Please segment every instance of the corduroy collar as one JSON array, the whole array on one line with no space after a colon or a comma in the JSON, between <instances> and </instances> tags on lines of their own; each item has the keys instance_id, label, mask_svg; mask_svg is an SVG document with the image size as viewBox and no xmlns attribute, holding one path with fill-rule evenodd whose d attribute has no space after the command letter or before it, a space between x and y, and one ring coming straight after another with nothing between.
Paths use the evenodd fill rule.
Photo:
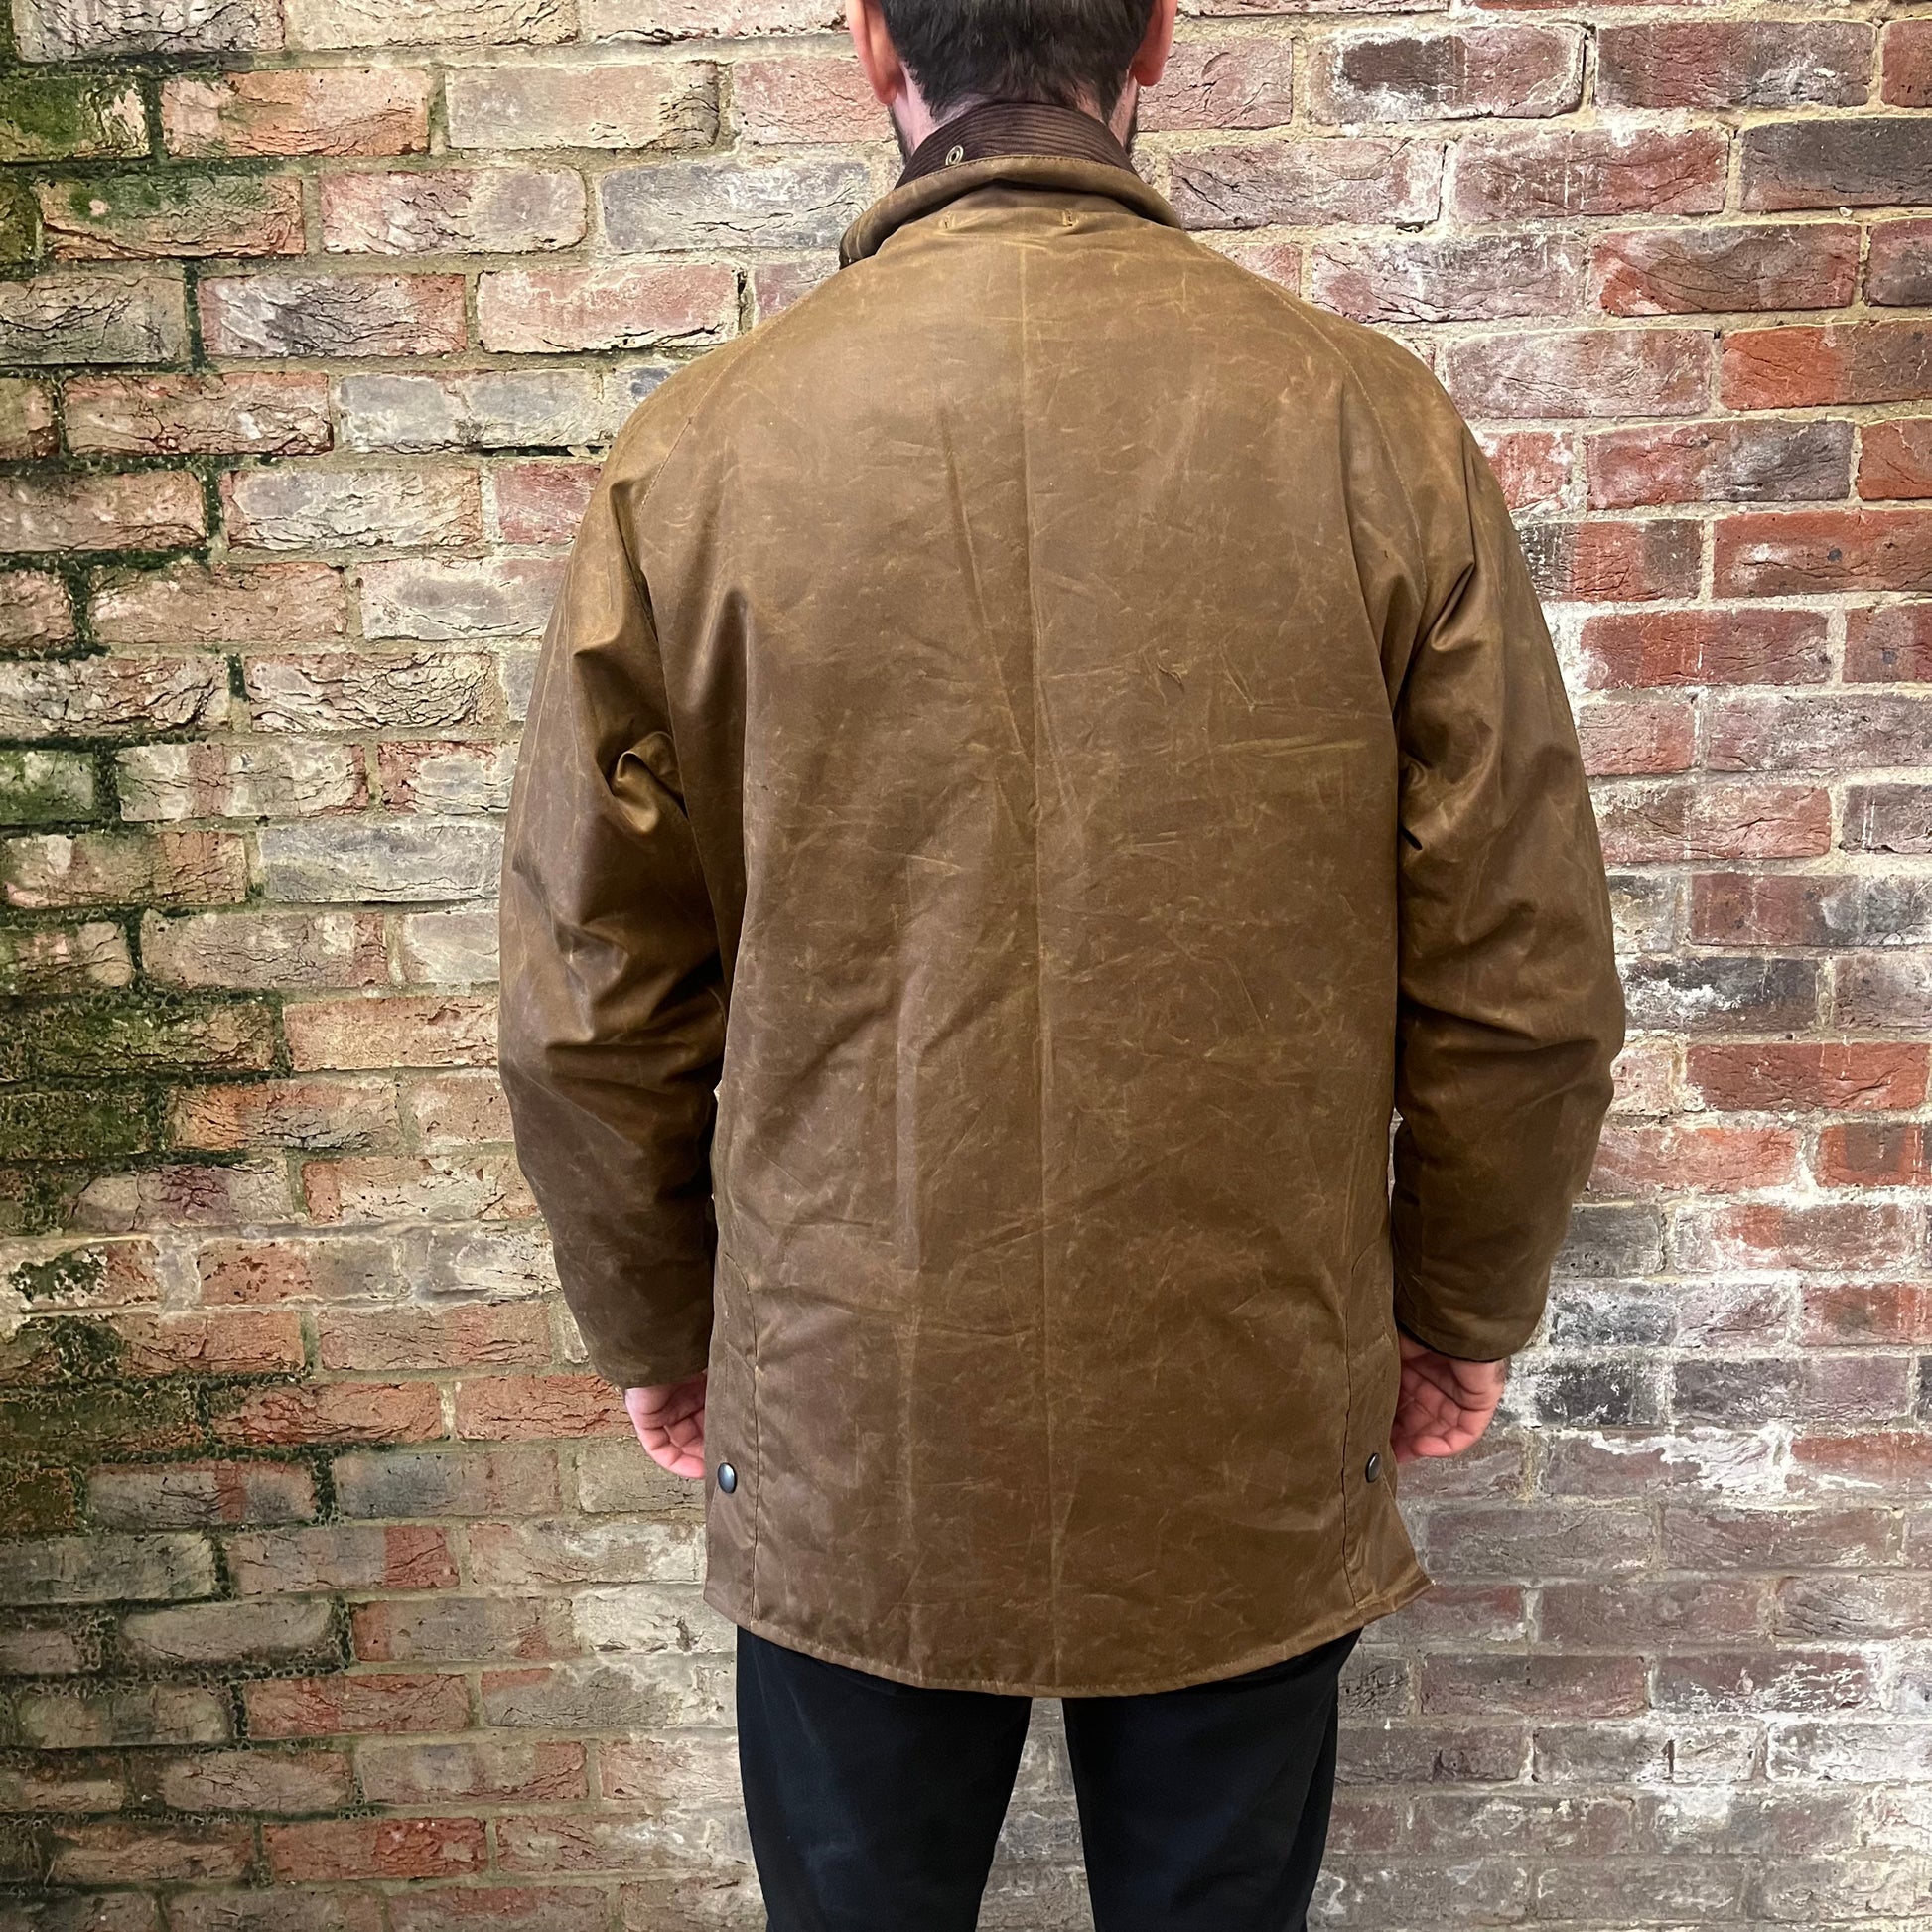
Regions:
<instances>
[{"instance_id":1,"label":"corduroy collar","mask_svg":"<svg viewBox=\"0 0 1932 1932\"><path fill-rule=\"evenodd\" d=\"M872 203L845 230L840 245L841 267L871 254L898 227L978 188L996 182L1109 196L1148 218L1178 228L1181 219L1167 200L1137 175L1126 150L1103 122L1079 110L1041 102L998 101L977 104L938 127L915 149L895 187Z\"/></svg>"}]
</instances>

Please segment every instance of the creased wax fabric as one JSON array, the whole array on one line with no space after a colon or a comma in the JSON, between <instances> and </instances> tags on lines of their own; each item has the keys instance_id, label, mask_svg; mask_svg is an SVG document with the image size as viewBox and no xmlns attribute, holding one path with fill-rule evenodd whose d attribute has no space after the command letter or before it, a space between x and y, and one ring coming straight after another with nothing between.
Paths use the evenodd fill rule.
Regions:
<instances>
[{"instance_id":1,"label":"creased wax fabric","mask_svg":"<svg viewBox=\"0 0 1932 1932\"><path fill-rule=\"evenodd\" d=\"M607 460L545 640L512 799L502 890L502 1062L518 1147L595 1368L618 1384L670 1382L709 1365L708 1601L773 1641L910 1683L1048 1694L1151 1692L1260 1666L1388 1613L1430 1586L1399 1519L1388 1440L1399 1372L1395 1321L1449 1354L1493 1359L1530 1338L1570 1204L1588 1168L1623 1028L1602 863L1557 660L1495 477L1443 389L1406 348L1294 298L1184 234L1168 203L1126 168L1074 155L987 153L904 182L852 224L837 273L791 308L673 374L636 411Z\"/></svg>"}]
</instances>

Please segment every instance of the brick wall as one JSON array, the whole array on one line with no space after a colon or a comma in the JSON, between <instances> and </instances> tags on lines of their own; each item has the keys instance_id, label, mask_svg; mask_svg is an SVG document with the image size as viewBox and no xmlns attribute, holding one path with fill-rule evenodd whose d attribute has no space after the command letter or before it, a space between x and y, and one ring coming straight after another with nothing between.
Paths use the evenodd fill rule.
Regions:
<instances>
[{"instance_id":1,"label":"brick wall","mask_svg":"<svg viewBox=\"0 0 1932 1932\"><path fill-rule=\"evenodd\" d=\"M757 1924L727 1730L729 1634L700 1604L698 1512L636 1449L561 1314L492 1075L493 871L531 650L602 445L662 371L774 310L830 269L836 235L897 160L818 0L12 0L16 60L0 71L0 1211L6 1463L0 1861L6 1932L662 1932ZM1404 1478L1409 1517L1442 1587L1357 1653L1324 1914L1357 1927L1932 1925L1932 1274L1926 1263L1932 919L1932 18L1859 4L1464 10L1206 0L1143 119L1142 166L1217 247L1411 344L1479 424L1512 492L1581 707L1623 922L1634 1035L1599 1171L1502 1426L1460 1462ZM1042 1722L987 1922L1035 1932L1083 1922L1067 1789Z\"/></svg>"}]
</instances>

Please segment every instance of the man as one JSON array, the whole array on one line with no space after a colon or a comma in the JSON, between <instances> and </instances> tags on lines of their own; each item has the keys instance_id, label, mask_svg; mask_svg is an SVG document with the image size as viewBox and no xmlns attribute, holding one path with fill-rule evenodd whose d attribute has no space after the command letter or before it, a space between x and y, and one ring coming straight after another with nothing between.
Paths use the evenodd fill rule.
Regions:
<instances>
[{"instance_id":1,"label":"man","mask_svg":"<svg viewBox=\"0 0 1932 1932\"><path fill-rule=\"evenodd\" d=\"M1395 1464L1473 1442L1544 1306L1550 1263L1590 1161L1622 1027L1605 883L1574 730L1549 638L1495 478L1442 388L1405 348L1302 303L1191 239L1128 161L1139 90L1163 71L1174 0L851 0L856 51L908 158L902 180L855 220L822 287L663 382L621 432L585 520L543 651L510 816L503 894L503 1065L521 1155L594 1366L622 1388L649 1452L707 1487L708 1600L739 1626L739 1711L748 1817L772 1927L940 1932L972 1926L1034 1695L1061 1696L1100 1932L1275 1932L1304 1923L1329 1816L1338 1670L1361 1628L1430 1587L1397 1514Z\"/></svg>"}]
</instances>

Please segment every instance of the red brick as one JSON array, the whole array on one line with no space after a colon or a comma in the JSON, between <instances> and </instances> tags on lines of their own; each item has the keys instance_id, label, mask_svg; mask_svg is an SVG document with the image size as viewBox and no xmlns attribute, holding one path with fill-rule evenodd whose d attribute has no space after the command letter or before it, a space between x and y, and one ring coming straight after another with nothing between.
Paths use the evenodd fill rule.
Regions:
<instances>
[{"instance_id":1,"label":"red brick","mask_svg":"<svg viewBox=\"0 0 1932 1932\"><path fill-rule=\"evenodd\" d=\"M620 1392L599 1376L574 1376L478 1378L464 1380L457 1388L457 1434L460 1438L512 1441L626 1434L631 1427Z\"/></svg>"},{"instance_id":2,"label":"red brick","mask_svg":"<svg viewBox=\"0 0 1932 1932\"><path fill-rule=\"evenodd\" d=\"M300 255L305 249L302 184L294 175L201 175L173 172L42 182L37 190L46 248L56 259L67 261Z\"/></svg>"},{"instance_id":3,"label":"red brick","mask_svg":"<svg viewBox=\"0 0 1932 1932\"><path fill-rule=\"evenodd\" d=\"M1921 856L1932 854L1932 786L1913 783L1848 786L1845 794L1840 842L1843 849Z\"/></svg>"},{"instance_id":4,"label":"red brick","mask_svg":"<svg viewBox=\"0 0 1932 1932\"><path fill-rule=\"evenodd\" d=\"M1538 592L1547 599L1622 602L1697 596L1701 570L1702 524L1690 519L1656 518L1628 521L1592 518L1580 522L1531 521L1519 530Z\"/></svg>"},{"instance_id":5,"label":"red brick","mask_svg":"<svg viewBox=\"0 0 1932 1932\"><path fill-rule=\"evenodd\" d=\"M1597 99L1608 106L1651 108L1762 109L1808 105L1841 106L1864 104L1874 36L1869 26L1846 22L1742 19L1689 22L1610 22L1598 28Z\"/></svg>"},{"instance_id":6,"label":"red brick","mask_svg":"<svg viewBox=\"0 0 1932 1932\"><path fill-rule=\"evenodd\" d=\"M1857 482L1858 494L1864 499L1932 499L1932 415L1868 424L1863 433Z\"/></svg>"},{"instance_id":7,"label":"red brick","mask_svg":"<svg viewBox=\"0 0 1932 1932\"><path fill-rule=\"evenodd\" d=\"M1742 206L1748 209L1910 206L1932 200L1932 153L1923 138L1923 125L1904 115L1884 116L1831 116L1760 123L1743 129L1740 135Z\"/></svg>"},{"instance_id":8,"label":"red brick","mask_svg":"<svg viewBox=\"0 0 1932 1932\"><path fill-rule=\"evenodd\" d=\"M274 69L205 78L168 78L162 85L162 124L170 153L194 156L387 155L427 151L431 76L426 70L395 68L339 68L319 69Z\"/></svg>"},{"instance_id":9,"label":"red brick","mask_svg":"<svg viewBox=\"0 0 1932 1932\"><path fill-rule=\"evenodd\" d=\"M1826 1127L1820 1134L1816 1163L1817 1177L1825 1186L1924 1186L1932 1183L1932 1152L1928 1151L1924 1126L1914 1122L1868 1122Z\"/></svg>"},{"instance_id":10,"label":"red brick","mask_svg":"<svg viewBox=\"0 0 1932 1932\"><path fill-rule=\"evenodd\" d=\"M1479 1715L1487 1718L1515 1714L1543 1717L1632 1715L1645 1709L1645 1663L1637 1656L1481 1654L1464 1656L1437 1653L1424 1658L1421 1701L1423 1711Z\"/></svg>"},{"instance_id":11,"label":"red brick","mask_svg":"<svg viewBox=\"0 0 1932 1932\"><path fill-rule=\"evenodd\" d=\"M483 346L501 352L554 353L596 349L634 349L672 345L697 345L730 334L737 308L736 276L727 266L699 262L629 264L613 262L594 266L504 270L483 274L478 285L478 319Z\"/></svg>"},{"instance_id":12,"label":"red brick","mask_svg":"<svg viewBox=\"0 0 1932 1932\"><path fill-rule=\"evenodd\" d=\"M253 1392L213 1423L214 1435L223 1442L284 1446L424 1441L442 1435L441 1408L435 1388L425 1383L390 1384L344 1383Z\"/></svg>"},{"instance_id":13,"label":"red brick","mask_svg":"<svg viewBox=\"0 0 1932 1932\"><path fill-rule=\"evenodd\" d=\"M392 1371L544 1363L550 1359L551 1346L545 1309L537 1303L483 1304L446 1311L411 1310L324 1312L317 1322L321 1366L331 1370Z\"/></svg>"},{"instance_id":14,"label":"red brick","mask_svg":"<svg viewBox=\"0 0 1932 1932\"><path fill-rule=\"evenodd\" d=\"M1866 404L1915 400L1932 394L1932 325L1902 321L1838 325L1804 325L1731 333L1725 340L1721 375L1722 396L1725 406L1733 409L1786 408L1838 403Z\"/></svg>"},{"instance_id":15,"label":"red brick","mask_svg":"<svg viewBox=\"0 0 1932 1932\"><path fill-rule=\"evenodd\" d=\"M1901 1283L1858 1284L1808 1281L1801 1291L1799 1340L1828 1346L1855 1343L1913 1346L1932 1343L1932 1283L1918 1281Z\"/></svg>"},{"instance_id":16,"label":"red brick","mask_svg":"<svg viewBox=\"0 0 1932 1932\"><path fill-rule=\"evenodd\" d=\"M1932 19L1916 18L1889 22L1882 32L1880 56L1883 78L1881 96L1887 106L1932 108Z\"/></svg>"},{"instance_id":17,"label":"red brick","mask_svg":"<svg viewBox=\"0 0 1932 1932\"><path fill-rule=\"evenodd\" d=\"M1914 695L1877 691L1823 695L1719 698L1710 707L1704 761L1715 770L1852 769L1920 764L1932 755L1932 700Z\"/></svg>"},{"instance_id":18,"label":"red brick","mask_svg":"<svg viewBox=\"0 0 1932 1932\"><path fill-rule=\"evenodd\" d=\"M1622 787L1598 800L1599 829L1606 859L1613 864L1671 863L1714 858L1793 858L1819 856L1831 849L1830 802L1824 790L1802 786L1711 784L1697 782Z\"/></svg>"},{"instance_id":19,"label":"red brick","mask_svg":"<svg viewBox=\"0 0 1932 1932\"><path fill-rule=\"evenodd\" d=\"M1291 120L1293 44L1271 36L1247 36L1222 40L1191 39L1174 45L1161 82L1142 95L1138 124L1146 132L1272 127L1286 125ZM739 98L744 64L733 65L734 99ZM855 64L841 57L839 66L851 70Z\"/></svg>"},{"instance_id":20,"label":"red brick","mask_svg":"<svg viewBox=\"0 0 1932 1932\"><path fill-rule=\"evenodd\" d=\"M195 1088L174 1095L169 1116L169 1138L175 1146L214 1151L238 1151L260 1147L336 1148L381 1146L398 1138L394 1091L387 1081L273 1080L242 1085Z\"/></svg>"},{"instance_id":21,"label":"red brick","mask_svg":"<svg viewBox=\"0 0 1932 1932\"><path fill-rule=\"evenodd\" d=\"M1555 506L1565 500L1575 453L1572 435L1562 430L1490 430L1477 437L1512 511Z\"/></svg>"},{"instance_id":22,"label":"red brick","mask_svg":"<svg viewBox=\"0 0 1932 1932\"><path fill-rule=\"evenodd\" d=\"M1579 707L1575 717L1587 771L1592 777L1660 775L1689 769L1695 758L1695 709L1691 703L1671 700L1607 700Z\"/></svg>"},{"instance_id":23,"label":"red brick","mask_svg":"<svg viewBox=\"0 0 1932 1932\"><path fill-rule=\"evenodd\" d=\"M1692 936L1700 943L1786 946L1844 946L1888 945L1932 939L1932 900L1914 879L1862 874L1724 875L1706 875L1693 881Z\"/></svg>"},{"instance_id":24,"label":"red brick","mask_svg":"<svg viewBox=\"0 0 1932 1932\"><path fill-rule=\"evenodd\" d=\"M1170 156L1170 201L1188 228L1216 230L1278 225L1305 226L1343 223L1428 222L1440 211L1442 156L1439 142L1339 136L1288 145L1274 144L1175 149Z\"/></svg>"},{"instance_id":25,"label":"red brick","mask_svg":"<svg viewBox=\"0 0 1932 1932\"><path fill-rule=\"evenodd\" d=\"M378 999L315 1000L290 1005L283 1014L292 1063L298 1070L350 1070L404 1066L483 1065L493 1063L495 1047L495 1000L487 996L408 996L388 994Z\"/></svg>"},{"instance_id":26,"label":"red brick","mask_svg":"<svg viewBox=\"0 0 1932 1932\"><path fill-rule=\"evenodd\" d=\"M568 1655L580 1650L567 1603L552 1598L445 1597L434 1599L392 1599L357 1603L350 1610L355 1656L366 1662L474 1662L532 1661Z\"/></svg>"},{"instance_id":27,"label":"red brick","mask_svg":"<svg viewBox=\"0 0 1932 1932\"><path fill-rule=\"evenodd\" d=\"M262 1306L288 1300L363 1299L396 1295L400 1290L394 1253L385 1237L350 1236L320 1239L259 1239L207 1242L197 1256L203 1301L211 1306Z\"/></svg>"},{"instance_id":28,"label":"red brick","mask_svg":"<svg viewBox=\"0 0 1932 1932\"><path fill-rule=\"evenodd\" d=\"M1882 1432L1865 1435L1797 1435L1790 1447L1795 1481L1803 1489L1857 1488L1863 1491L1888 1491L1901 1496L1932 1495L1932 1433Z\"/></svg>"},{"instance_id":29,"label":"red brick","mask_svg":"<svg viewBox=\"0 0 1932 1932\"><path fill-rule=\"evenodd\" d=\"M327 378L321 373L242 371L226 374L81 375L69 380L64 394L69 447L78 453L158 455L189 454L303 454L324 451L331 445Z\"/></svg>"},{"instance_id":30,"label":"red brick","mask_svg":"<svg viewBox=\"0 0 1932 1932\"><path fill-rule=\"evenodd\" d=\"M364 1795L378 1804L414 1806L455 1799L472 1801L551 1803L583 1799L587 1795L586 1756L582 1743L485 1738L447 1743L388 1743L364 1745L357 1753L357 1768Z\"/></svg>"},{"instance_id":31,"label":"red brick","mask_svg":"<svg viewBox=\"0 0 1932 1932\"><path fill-rule=\"evenodd\" d=\"M1863 590L1890 591L1932 590L1932 510L1824 510L1799 512L1743 514L1721 518L1716 525L1715 589L1719 596L1787 596Z\"/></svg>"},{"instance_id":32,"label":"red brick","mask_svg":"<svg viewBox=\"0 0 1932 1932\"><path fill-rule=\"evenodd\" d=\"M1874 1041L1838 1043L1806 1042L1693 1043L1688 1050L1686 1078L1691 1088L1710 1107L1734 1110L1796 1112L1905 1109L1924 1103L1932 1049L1921 1043Z\"/></svg>"},{"instance_id":33,"label":"red brick","mask_svg":"<svg viewBox=\"0 0 1932 1932\"><path fill-rule=\"evenodd\" d=\"M1643 215L1709 213L1723 207L1727 149L1725 134L1716 128L1671 132L1646 129L1564 129L1484 132L1463 136L1455 146L1449 200L1454 215L1465 221L1555 219L1638 213Z\"/></svg>"},{"instance_id":34,"label":"red brick","mask_svg":"<svg viewBox=\"0 0 1932 1932\"><path fill-rule=\"evenodd\" d=\"M445 80L451 146L456 149L509 150L589 148L664 152L713 146L718 136L717 70L710 63L629 58L621 62L574 60L452 68ZM788 63L748 61L733 64L734 100L743 121L757 116L746 95L759 93L759 79L747 70L789 67L814 69L821 84L835 75L843 94L862 93L872 113L840 132L832 115L809 131L770 134L771 139L847 140L879 138L885 121L855 62L848 59Z\"/></svg>"},{"instance_id":35,"label":"red brick","mask_svg":"<svg viewBox=\"0 0 1932 1932\"><path fill-rule=\"evenodd\" d=\"M345 1589L427 1590L454 1587L459 1579L444 1532L430 1525L329 1525L236 1534L226 1540L225 1556L235 1589L240 1595L317 1593Z\"/></svg>"},{"instance_id":36,"label":"red brick","mask_svg":"<svg viewBox=\"0 0 1932 1932\"><path fill-rule=\"evenodd\" d=\"M242 569L184 561L162 570L115 573L102 579L91 600L94 634L106 642L177 644L249 641L264 634L286 640L337 638L346 629L346 598L342 570L328 565L305 562L270 563Z\"/></svg>"},{"instance_id":37,"label":"red brick","mask_svg":"<svg viewBox=\"0 0 1932 1932\"><path fill-rule=\"evenodd\" d=\"M1844 673L1846 682L1932 682L1932 601L1889 605L1875 609L1856 610L1848 614Z\"/></svg>"},{"instance_id":38,"label":"red brick","mask_svg":"<svg viewBox=\"0 0 1932 1932\"><path fill-rule=\"evenodd\" d=\"M259 1738L300 1738L368 1733L463 1731L468 1725L469 1699L467 1682L461 1675L362 1673L249 1683L243 1688L250 1735Z\"/></svg>"},{"instance_id":39,"label":"red brick","mask_svg":"<svg viewBox=\"0 0 1932 1932\"><path fill-rule=\"evenodd\" d=\"M602 1887L571 1886L546 1889L449 1887L394 1895L391 1906L393 1932L605 1932L609 1924L609 1905ZM671 1922L660 1916L656 1922L668 1932ZM644 1921L624 1932L643 1932Z\"/></svg>"},{"instance_id":40,"label":"red brick","mask_svg":"<svg viewBox=\"0 0 1932 1932\"><path fill-rule=\"evenodd\" d=\"M71 606L66 586L50 573L0 570L0 641L10 645L36 645L66 641L73 635Z\"/></svg>"},{"instance_id":41,"label":"red brick","mask_svg":"<svg viewBox=\"0 0 1932 1932\"><path fill-rule=\"evenodd\" d=\"M474 1156L436 1156L417 1158L386 1156L351 1157L331 1162L308 1162L303 1167L302 1183L311 1216L318 1221L466 1220L524 1219L536 1209L511 1154L482 1154Z\"/></svg>"},{"instance_id":42,"label":"red brick","mask_svg":"<svg viewBox=\"0 0 1932 1932\"><path fill-rule=\"evenodd\" d=\"M1309 42L1309 116L1315 123L1429 120L1471 116L1540 117L1566 112L1579 104L1582 81L1582 33L1574 27L1513 23L1441 29L1394 26L1347 31Z\"/></svg>"},{"instance_id":43,"label":"red brick","mask_svg":"<svg viewBox=\"0 0 1932 1932\"><path fill-rule=\"evenodd\" d=\"M734 62L731 67L733 117L745 142L759 145L871 141L881 137L883 113L856 62L841 53L834 56L752 58ZM1150 128L1157 99L1168 90L1165 84L1146 96L1142 125Z\"/></svg>"},{"instance_id":44,"label":"red brick","mask_svg":"<svg viewBox=\"0 0 1932 1932\"><path fill-rule=\"evenodd\" d=\"M568 544L575 535L590 500L599 473L598 466L590 464L530 462L502 465L491 472L498 534L504 542L522 545Z\"/></svg>"},{"instance_id":45,"label":"red brick","mask_svg":"<svg viewBox=\"0 0 1932 1932\"><path fill-rule=\"evenodd\" d=\"M16 477L0 480L0 548L13 551L82 551L167 549L199 543L207 534L206 512L198 480L183 470L161 470L118 475Z\"/></svg>"},{"instance_id":46,"label":"red brick","mask_svg":"<svg viewBox=\"0 0 1932 1932\"><path fill-rule=\"evenodd\" d=\"M1857 286L1860 234L1853 224L1807 223L1661 228L1610 233L1596 239L1589 269L1594 299L1609 314L1635 316L1842 307L1852 301Z\"/></svg>"},{"instance_id":47,"label":"red brick","mask_svg":"<svg viewBox=\"0 0 1932 1932\"><path fill-rule=\"evenodd\" d=\"M786 309L837 270L836 256L816 256L798 261L766 260L756 261L750 265L747 277L752 299L753 321L761 321Z\"/></svg>"},{"instance_id":48,"label":"red brick","mask_svg":"<svg viewBox=\"0 0 1932 1932\"><path fill-rule=\"evenodd\" d=\"M1867 301L1880 306L1924 306L1932 303L1932 220L1888 220L1872 224L1866 260L1865 280Z\"/></svg>"},{"instance_id":49,"label":"red brick","mask_svg":"<svg viewBox=\"0 0 1932 1932\"><path fill-rule=\"evenodd\" d=\"M1710 609L1590 615L1580 633L1584 685L1590 690L1720 684L1816 684L1831 676L1824 615L1779 607L1754 608Z\"/></svg>"},{"instance_id":50,"label":"red brick","mask_svg":"<svg viewBox=\"0 0 1932 1932\"><path fill-rule=\"evenodd\" d=\"M131 1376L156 1376L183 1373L217 1375L261 1375L299 1371L305 1362L300 1320L293 1313L253 1311L126 1316L116 1326L123 1346L117 1365L120 1373Z\"/></svg>"},{"instance_id":51,"label":"red brick","mask_svg":"<svg viewBox=\"0 0 1932 1932\"><path fill-rule=\"evenodd\" d=\"M1432 322L1567 314L1580 308L1584 291L1584 249L1577 237L1543 233L1325 238L1310 251L1311 295L1322 307L1365 321L1381 323Z\"/></svg>"},{"instance_id":52,"label":"red brick","mask_svg":"<svg viewBox=\"0 0 1932 1932\"><path fill-rule=\"evenodd\" d=\"M484 1870L487 1860L484 1826L480 1820L440 1818L373 1819L330 1820L265 1827L263 1837L269 1871L279 1884L360 1878L412 1879L468 1876Z\"/></svg>"},{"instance_id":53,"label":"red brick","mask_svg":"<svg viewBox=\"0 0 1932 1932\"><path fill-rule=\"evenodd\" d=\"M246 1821L200 1823L186 1820L161 1823L103 1820L82 1823L64 1823L55 1830L46 1874L57 1887L200 1882L235 1884L252 1863L254 1826Z\"/></svg>"},{"instance_id":54,"label":"red brick","mask_svg":"<svg viewBox=\"0 0 1932 1932\"><path fill-rule=\"evenodd\" d=\"M204 339L210 354L226 357L399 357L450 354L466 345L464 278L453 275L325 275L290 269L247 275L207 277L198 293Z\"/></svg>"},{"instance_id":55,"label":"red brick","mask_svg":"<svg viewBox=\"0 0 1932 1932\"><path fill-rule=\"evenodd\" d=\"M1678 1125L1655 1127L1610 1122L1603 1131L1588 1188L1596 1196L1642 1198L1681 1193L1731 1193L1781 1185L1796 1177L1799 1137L1788 1129L1713 1127Z\"/></svg>"},{"instance_id":56,"label":"red brick","mask_svg":"<svg viewBox=\"0 0 1932 1932\"><path fill-rule=\"evenodd\" d=\"M458 252L484 254L514 253L571 247L584 239L587 227L587 197L582 177L570 170L490 167L409 171L386 174L346 170L323 178L321 203L324 247L330 252L416 255Z\"/></svg>"},{"instance_id":57,"label":"red brick","mask_svg":"<svg viewBox=\"0 0 1932 1932\"><path fill-rule=\"evenodd\" d=\"M1766 1202L1730 1204L1689 1210L1678 1227L1678 1261L1686 1270L1696 1272L1764 1268L1853 1273L1893 1273L1917 1260L1923 1229L1915 1212L1895 1204L1822 1203L1797 1206Z\"/></svg>"}]
</instances>

